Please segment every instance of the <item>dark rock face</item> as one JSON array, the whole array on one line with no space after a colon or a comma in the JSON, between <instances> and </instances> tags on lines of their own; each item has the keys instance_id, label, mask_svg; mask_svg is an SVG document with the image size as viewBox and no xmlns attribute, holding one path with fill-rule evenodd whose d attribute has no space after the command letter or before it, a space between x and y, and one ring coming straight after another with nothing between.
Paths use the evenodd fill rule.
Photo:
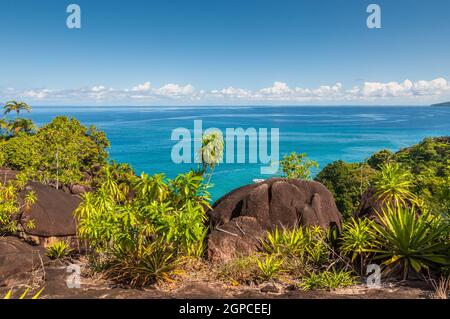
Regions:
<instances>
[{"instance_id":1,"label":"dark rock face","mask_svg":"<svg viewBox=\"0 0 450 319\"><path fill-rule=\"evenodd\" d=\"M386 205L381 202L373 189L370 188L364 192L361 198L361 201L359 206L353 214L355 218L361 218L365 217L370 218L376 218L378 215L378 213L382 213L382 209L386 209Z\"/></svg>"},{"instance_id":2,"label":"dark rock face","mask_svg":"<svg viewBox=\"0 0 450 319\"><path fill-rule=\"evenodd\" d=\"M29 276L32 271L39 267L48 260L44 251L37 247L30 246L19 239L14 237L0 237L0 286L7 285L12 285L16 280L20 280L27 276Z\"/></svg>"},{"instance_id":3,"label":"dark rock face","mask_svg":"<svg viewBox=\"0 0 450 319\"><path fill-rule=\"evenodd\" d=\"M316 225L326 229L334 225L340 228L342 218L337 208L332 195L322 184L312 181L291 180L279 178L274 178L262 182L241 187L224 196L215 203L212 210L208 212L210 219L211 232L208 237L208 257L214 261L226 261L238 255L247 255L258 249L261 237L265 235L265 231L279 227L292 227L300 225Z\"/></svg>"},{"instance_id":4,"label":"dark rock face","mask_svg":"<svg viewBox=\"0 0 450 319\"><path fill-rule=\"evenodd\" d=\"M21 218L21 222L27 234L43 237L51 237L74 236L76 233L76 222L73 213L80 203L80 198L66 193L60 190L35 182L30 182L26 188L26 192L33 190L36 194L37 202L28 209L23 212ZM29 220L33 220L36 228L30 229L26 228L26 225Z\"/></svg>"}]
</instances>

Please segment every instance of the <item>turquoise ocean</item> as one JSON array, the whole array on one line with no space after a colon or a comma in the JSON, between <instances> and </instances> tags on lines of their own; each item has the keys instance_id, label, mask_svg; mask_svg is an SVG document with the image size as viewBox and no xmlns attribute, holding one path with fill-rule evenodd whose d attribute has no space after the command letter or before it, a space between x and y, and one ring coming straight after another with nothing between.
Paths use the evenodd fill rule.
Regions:
<instances>
[{"instance_id":1,"label":"turquoise ocean","mask_svg":"<svg viewBox=\"0 0 450 319\"><path fill-rule=\"evenodd\" d=\"M398 150L416 143L426 137L450 135L450 108L414 107L362 107L280 107L258 107L254 106L242 107L189 107L79 107L41 107L34 107L32 113L26 115L39 126L48 122L57 115L74 116L85 125L94 125L106 132L111 144L109 151L112 160L130 163L137 173L144 171L149 174L164 172L169 178L187 170L196 164L174 164L171 159L172 147L178 142L171 140L172 130L180 127L187 128L193 133L194 120L203 120L203 129L214 127L225 132L225 128L267 128L270 133L270 128L278 128L280 133L280 142L279 147L281 155L294 151L307 153L310 158L316 160L321 166L313 172L315 174L328 163L340 159L351 162L361 161L380 149ZM255 179L272 177L260 174L260 166L267 166L260 163L227 164L223 163L216 168L212 181L214 185L211 191L214 200L235 188L250 183Z\"/></svg>"}]
</instances>

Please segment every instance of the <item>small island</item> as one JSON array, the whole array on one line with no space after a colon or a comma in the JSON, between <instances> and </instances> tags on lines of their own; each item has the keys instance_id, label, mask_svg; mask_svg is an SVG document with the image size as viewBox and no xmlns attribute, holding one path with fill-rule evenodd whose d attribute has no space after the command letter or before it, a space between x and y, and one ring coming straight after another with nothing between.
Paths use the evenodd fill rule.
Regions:
<instances>
[{"instance_id":1,"label":"small island","mask_svg":"<svg viewBox=\"0 0 450 319\"><path fill-rule=\"evenodd\" d=\"M450 101L447 102L432 104L431 107L450 107Z\"/></svg>"}]
</instances>

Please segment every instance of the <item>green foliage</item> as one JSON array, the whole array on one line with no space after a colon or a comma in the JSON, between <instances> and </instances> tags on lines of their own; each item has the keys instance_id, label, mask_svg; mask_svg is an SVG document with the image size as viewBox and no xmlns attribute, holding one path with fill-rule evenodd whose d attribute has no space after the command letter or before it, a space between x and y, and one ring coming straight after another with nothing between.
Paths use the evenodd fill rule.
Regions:
<instances>
[{"instance_id":1,"label":"green foliage","mask_svg":"<svg viewBox=\"0 0 450 319\"><path fill-rule=\"evenodd\" d=\"M32 121L33 120L21 118L17 118L11 121L10 121L8 125L8 129L9 133L13 136L17 136L18 134L23 133L29 135L35 132L36 127L35 126Z\"/></svg>"},{"instance_id":2,"label":"green foliage","mask_svg":"<svg viewBox=\"0 0 450 319\"><path fill-rule=\"evenodd\" d=\"M363 256L372 246L375 239L373 231L373 221L363 218L356 220L353 218L343 224L343 230L341 235L340 250L344 255L350 255L353 262L359 256Z\"/></svg>"},{"instance_id":3,"label":"green foliage","mask_svg":"<svg viewBox=\"0 0 450 319\"><path fill-rule=\"evenodd\" d=\"M368 165L357 163L346 163L340 160L327 165L316 177L315 180L325 185L333 194L338 210L342 213L344 220L350 218L359 205L360 203L362 193L367 189L376 171Z\"/></svg>"},{"instance_id":4,"label":"green foliage","mask_svg":"<svg viewBox=\"0 0 450 319\"><path fill-rule=\"evenodd\" d=\"M270 280L276 278L282 269L282 267L283 261L279 258L273 255L268 255L262 260L257 260L258 267L260 271L261 275L262 280Z\"/></svg>"},{"instance_id":5,"label":"green foliage","mask_svg":"<svg viewBox=\"0 0 450 319\"><path fill-rule=\"evenodd\" d=\"M95 254L103 254L110 269L109 274L114 278L126 281L133 285L144 285L157 279L159 273L168 273L159 269L172 269L180 255L201 256L204 249L203 243L207 232L205 225L205 209L208 205L209 195L201 177L192 171L179 175L174 179L168 179L162 174L151 176L144 174L133 179L131 190L135 196L129 196L125 193L130 190L126 187L121 185L112 170L107 166L103 175L103 182L95 193L84 193L82 202L75 213L79 221L78 232L80 237L88 240ZM161 257L156 260L156 251ZM121 266L124 270L122 274L120 272Z\"/></svg>"},{"instance_id":6,"label":"green foliage","mask_svg":"<svg viewBox=\"0 0 450 319\"><path fill-rule=\"evenodd\" d=\"M0 235L13 234L17 232L17 216L24 208L28 208L35 203L37 199L35 193L31 191L26 193L22 205L18 194L21 189L16 181L8 181L6 184L0 183Z\"/></svg>"},{"instance_id":7,"label":"green foliage","mask_svg":"<svg viewBox=\"0 0 450 319\"><path fill-rule=\"evenodd\" d=\"M397 269L402 271L404 279L411 268L418 273L423 269L428 269L432 264L448 265L450 261L450 225L448 221L437 215L433 215L428 213L418 214L414 207L408 208L398 206L394 208L388 206L387 210L380 214L380 223L373 223L374 239L374 248L369 251L376 253L375 259L381 259L385 265L392 269Z\"/></svg>"},{"instance_id":8,"label":"green foliage","mask_svg":"<svg viewBox=\"0 0 450 319\"><path fill-rule=\"evenodd\" d=\"M223 154L224 144L223 137L220 131L214 131L210 133L202 135L202 146L200 150L199 149L200 154L201 166L200 171L207 176L207 184L209 184L216 165L218 165L223 159Z\"/></svg>"},{"instance_id":9,"label":"green foliage","mask_svg":"<svg viewBox=\"0 0 450 319\"><path fill-rule=\"evenodd\" d=\"M329 254L329 250L326 243L326 233L318 226L302 227L291 229L284 229L280 230L277 228L271 232L267 232L266 238L262 242L262 247L264 252L271 254L289 257L294 257L300 260L304 264L320 265L326 260Z\"/></svg>"},{"instance_id":10,"label":"green foliage","mask_svg":"<svg viewBox=\"0 0 450 319\"><path fill-rule=\"evenodd\" d=\"M110 145L104 133L97 131L94 127L86 128L73 118L69 120L67 117L60 116L55 118L52 122L40 128L36 135L36 140L41 157L40 165L36 168L42 173L37 173L41 180L48 182L56 180L63 184L76 183L81 181L83 176L83 172L90 172L94 170L94 166L105 164L107 156L105 149Z\"/></svg>"},{"instance_id":11,"label":"green foliage","mask_svg":"<svg viewBox=\"0 0 450 319\"><path fill-rule=\"evenodd\" d=\"M168 243L160 240L152 242L145 246L142 250L138 252L125 246L116 246L112 258L108 261L106 273L114 281L128 284L133 287L143 287L161 280L168 280L171 273L173 273L179 264L179 261L173 250Z\"/></svg>"},{"instance_id":12,"label":"green foliage","mask_svg":"<svg viewBox=\"0 0 450 319\"><path fill-rule=\"evenodd\" d=\"M293 152L288 155L285 155L280 162L281 168L284 175L285 176L290 179L301 179L306 180L311 179L311 171L310 173L311 168L316 168L319 166L317 162L312 160L308 159L305 153L298 154L295 152Z\"/></svg>"},{"instance_id":13,"label":"green foliage","mask_svg":"<svg viewBox=\"0 0 450 319\"><path fill-rule=\"evenodd\" d=\"M71 252L73 251L65 241L56 241L49 246L47 247L46 254L49 258L54 259L62 259L70 255Z\"/></svg>"},{"instance_id":14,"label":"green foliage","mask_svg":"<svg viewBox=\"0 0 450 319\"><path fill-rule=\"evenodd\" d=\"M38 129L35 135L29 135L32 124L29 120L15 119L14 136L0 144L0 153L2 153L4 165L17 170L25 171L30 179L37 179L45 183L69 184L81 182L85 173L92 173L96 171L96 167L106 164L107 154L105 150L109 145L105 134L96 130L95 127L86 128L76 120L61 116L55 118L52 122Z\"/></svg>"},{"instance_id":15,"label":"green foliage","mask_svg":"<svg viewBox=\"0 0 450 319\"><path fill-rule=\"evenodd\" d=\"M416 201L414 194L410 191L413 185L413 180L410 172L402 168L398 163L393 162L391 163L384 164L380 167L380 171L375 176L373 180L373 187L378 197L381 201L391 205L402 206L406 206Z\"/></svg>"},{"instance_id":16,"label":"green foliage","mask_svg":"<svg viewBox=\"0 0 450 319\"><path fill-rule=\"evenodd\" d=\"M20 171L27 170L36 170L39 165L41 161L41 154L38 148L36 141L36 137L28 135L23 133L19 133L18 136L12 138L7 141L2 142L0 145L0 152L4 157L4 165L13 169L20 170Z\"/></svg>"},{"instance_id":17,"label":"green foliage","mask_svg":"<svg viewBox=\"0 0 450 319\"><path fill-rule=\"evenodd\" d=\"M411 190L419 198L435 213L440 214L446 214L449 218L450 196L448 196L450 172L450 137L427 138L418 144L404 149L398 152L395 157L396 161L409 170L413 176L415 182Z\"/></svg>"},{"instance_id":18,"label":"green foliage","mask_svg":"<svg viewBox=\"0 0 450 319\"><path fill-rule=\"evenodd\" d=\"M221 266L221 268L219 271L219 277L223 279L231 281L234 284L250 284L258 281L261 279L260 270L258 266L258 256L254 255L239 257L235 258Z\"/></svg>"},{"instance_id":19,"label":"green foliage","mask_svg":"<svg viewBox=\"0 0 450 319\"><path fill-rule=\"evenodd\" d=\"M328 270L316 273L315 272L311 272L307 275L303 277L301 282L300 287L305 290L324 289L335 289L341 287L351 286L357 283L356 277L350 272L343 270L339 270L333 269L332 271L328 271Z\"/></svg>"},{"instance_id":20,"label":"green foliage","mask_svg":"<svg viewBox=\"0 0 450 319\"><path fill-rule=\"evenodd\" d=\"M378 170L383 164L387 164L388 163L394 158L394 154L390 151L385 149L380 151L379 151L374 154L367 160L367 164L374 169Z\"/></svg>"},{"instance_id":21,"label":"green foliage","mask_svg":"<svg viewBox=\"0 0 450 319\"><path fill-rule=\"evenodd\" d=\"M20 102L19 102L15 100L11 100L6 103L3 108L4 109L4 113L5 115L11 112L16 112L16 113L18 116L21 111L25 111L29 112L31 111L31 107L26 103L22 101Z\"/></svg>"}]
</instances>

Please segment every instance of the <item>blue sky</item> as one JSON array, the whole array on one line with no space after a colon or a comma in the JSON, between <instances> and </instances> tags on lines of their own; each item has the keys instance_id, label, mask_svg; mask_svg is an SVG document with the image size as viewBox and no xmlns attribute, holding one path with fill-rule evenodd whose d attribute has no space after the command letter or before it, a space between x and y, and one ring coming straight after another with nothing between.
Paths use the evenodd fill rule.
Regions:
<instances>
[{"instance_id":1,"label":"blue sky","mask_svg":"<svg viewBox=\"0 0 450 319\"><path fill-rule=\"evenodd\" d=\"M450 0L397 0L393 1L335 0L298 1L276 0L168 0L164 1L134 0L127 1L79 0L66 1L62 0L0 0L0 101L12 98L19 98L41 105L123 104L130 105L212 104L403 104L419 105L450 99L450 24L448 20ZM372 2L381 6L382 29L368 29L366 25L366 8ZM66 6L76 2L81 8L81 30L66 28Z\"/></svg>"}]
</instances>

